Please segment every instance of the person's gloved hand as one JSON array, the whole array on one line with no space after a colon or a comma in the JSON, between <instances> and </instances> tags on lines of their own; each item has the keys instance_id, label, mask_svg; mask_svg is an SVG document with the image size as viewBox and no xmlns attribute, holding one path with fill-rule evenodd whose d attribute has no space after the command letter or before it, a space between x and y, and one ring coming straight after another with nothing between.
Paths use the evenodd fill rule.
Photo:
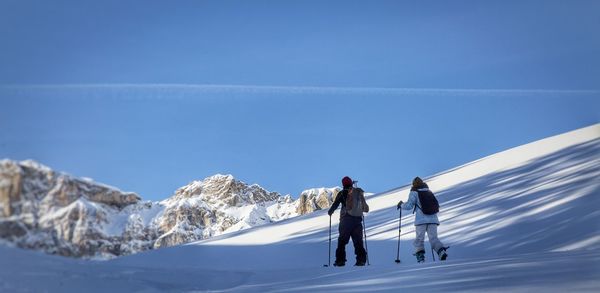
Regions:
<instances>
[{"instance_id":1,"label":"person's gloved hand","mask_svg":"<svg viewBox=\"0 0 600 293\"><path fill-rule=\"evenodd\" d=\"M328 215L331 216L333 216L331 215L335 212L332 210L328 210Z\"/></svg>"},{"instance_id":2,"label":"person's gloved hand","mask_svg":"<svg viewBox=\"0 0 600 293\"><path fill-rule=\"evenodd\" d=\"M397 205L397 210L401 209L401 207L403 203L403 201L400 201Z\"/></svg>"}]
</instances>

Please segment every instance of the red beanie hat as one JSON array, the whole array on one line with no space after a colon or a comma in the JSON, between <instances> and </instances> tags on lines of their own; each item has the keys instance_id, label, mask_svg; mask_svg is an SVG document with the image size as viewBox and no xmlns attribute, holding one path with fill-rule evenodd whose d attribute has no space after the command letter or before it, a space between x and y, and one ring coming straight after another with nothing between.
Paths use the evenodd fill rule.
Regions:
<instances>
[{"instance_id":1,"label":"red beanie hat","mask_svg":"<svg viewBox=\"0 0 600 293\"><path fill-rule=\"evenodd\" d=\"M342 179L342 184L344 188L348 187L352 187L353 183L353 181L350 177L346 176Z\"/></svg>"}]
</instances>

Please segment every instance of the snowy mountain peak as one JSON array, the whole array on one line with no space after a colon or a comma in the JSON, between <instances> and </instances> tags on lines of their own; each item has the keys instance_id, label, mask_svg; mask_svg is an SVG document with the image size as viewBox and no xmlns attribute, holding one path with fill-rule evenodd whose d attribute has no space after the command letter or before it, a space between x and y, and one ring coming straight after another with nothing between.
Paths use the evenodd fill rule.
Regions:
<instances>
[{"instance_id":1,"label":"snowy mountain peak","mask_svg":"<svg viewBox=\"0 0 600 293\"><path fill-rule=\"evenodd\" d=\"M244 205L277 200L281 195L275 192L270 192L264 189L257 184L249 185L241 181L237 180L231 175L224 175L218 174L206 178L201 181L194 181L187 185L178 189L173 197L167 201L177 200L183 198L193 198L197 197L207 203L220 205L235 206L239 207Z\"/></svg>"},{"instance_id":2,"label":"snowy mountain peak","mask_svg":"<svg viewBox=\"0 0 600 293\"><path fill-rule=\"evenodd\" d=\"M19 162L18 164L22 166L31 168L36 169L43 172L47 172L49 173L54 171L51 168L36 161L31 159L27 159L29 160L24 160ZM11 160L7 160L5 161L9 161Z\"/></svg>"},{"instance_id":3,"label":"snowy mountain peak","mask_svg":"<svg viewBox=\"0 0 600 293\"><path fill-rule=\"evenodd\" d=\"M54 171L48 167L31 160L20 162L0 160L0 241L23 247L69 256L101 258L110 258L150 249L176 245L273 222L308 213L323 208L330 196L320 199L319 204L314 204L318 194L295 201L288 195L282 197L279 193L268 191L256 184L250 185L236 179L231 175L219 174L195 181L176 190L175 194L161 202L142 202L140 196L131 192L123 192L116 188L95 182L88 178L77 178L64 173Z\"/></svg>"},{"instance_id":4,"label":"snowy mountain peak","mask_svg":"<svg viewBox=\"0 0 600 293\"><path fill-rule=\"evenodd\" d=\"M66 206L77 200L84 198L93 202L101 203L120 208L139 202L142 197L132 192L123 192L116 188L89 180L79 179L64 173L54 171L50 168L35 161L29 160L19 162L8 160L2 160L0 163L0 188L11 189L0 193L0 198L4 199L3 203L5 207L17 208L29 199L44 199L45 202L51 202L59 206Z\"/></svg>"},{"instance_id":5,"label":"snowy mountain peak","mask_svg":"<svg viewBox=\"0 0 600 293\"><path fill-rule=\"evenodd\" d=\"M137 205L141 199L136 193L123 192L111 187L86 180L78 179L63 173L53 171L48 167L31 160L20 162L1 160L0 165L0 238L21 247L44 250L51 253L74 256L90 256L107 253L112 255L122 253L121 245L104 232L104 226L110 222L113 215L121 213L128 207Z\"/></svg>"},{"instance_id":6,"label":"snowy mountain peak","mask_svg":"<svg viewBox=\"0 0 600 293\"><path fill-rule=\"evenodd\" d=\"M283 197L278 193L268 191L256 184L250 185L236 179L231 175L216 174L201 181L194 181L189 184L178 189L173 196L161 203L166 207L161 217L157 222L161 236L157 239L155 247L169 246L207 238L225 233L239 230L296 216L295 204L289 196Z\"/></svg>"}]
</instances>

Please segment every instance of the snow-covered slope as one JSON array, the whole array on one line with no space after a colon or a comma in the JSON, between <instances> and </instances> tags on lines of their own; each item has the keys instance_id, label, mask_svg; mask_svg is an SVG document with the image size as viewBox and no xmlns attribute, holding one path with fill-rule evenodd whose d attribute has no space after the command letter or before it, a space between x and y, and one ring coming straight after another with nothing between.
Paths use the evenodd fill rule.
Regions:
<instances>
[{"instance_id":1,"label":"snow-covered slope","mask_svg":"<svg viewBox=\"0 0 600 293\"><path fill-rule=\"evenodd\" d=\"M95 284L100 284L88 291L174 291L193 292L211 290L228 292L385 291L473 291L561 292L584 291L597 292L600 288L600 211L600 123L592 126L508 150L430 177L426 180L441 202L439 237L451 247L449 261L433 263L428 252L426 264L416 264L411 243L414 238L413 216L409 214L402 217L400 252L401 265L395 264L399 214L395 207L396 203L408 197L408 186L368 196L371 211L365 218L367 229L370 267L327 267L329 217L322 211L185 245L141 253L101 263L78 262L3 248L0 252L8 264L0 266L0 287L13 291L44 288L53 291L77 291ZM338 213L333 216L333 250L336 244ZM352 245L347 245L348 253L352 257ZM29 262L42 264L33 267Z\"/></svg>"},{"instance_id":2,"label":"snow-covered slope","mask_svg":"<svg viewBox=\"0 0 600 293\"><path fill-rule=\"evenodd\" d=\"M89 262L42 254L38 252L15 249L0 246L0 292L58 292L62 293L95 292L246 292L524 292L597 292L600 287L600 274L598 266L600 255L597 251L583 250L569 252L541 253L489 258L472 258L460 260L450 260L445 263L412 264L405 262L398 265L391 263L373 263L367 267L324 268L318 267L303 269L271 269L251 270L235 268L240 263L231 263L228 269L214 269L190 266L175 267L171 266L159 267L117 265L111 262ZM263 262L264 267L270 266L278 260L267 254ZM202 264L204 260L197 260L196 264Z\"/></svg>"},{"instance_id":3,"label":"snow-covered slope","mask_svg":"<svg viewBox=\"0 0 600 293\"><path fill-rule=\"evenodd\" d=\"M451 259L457 259L476 257L508 255L546 251L565 251L582 248L600 249L599 221L600 185L600 124L587 128L532 143L487 157L426 179L442 204L440 219L442 223L439 229L441 239L451 246ZM277 267L311 267L326 260L324 244L328 238L328 216L322 211L305 216L190 245L123 259L124 262L146 262L150 265L153 257L173 259L173 265L183 265L185 261L170 257L183 252L189 260L203 259L208 251L211 266L226 267L226 262L219 262L219 257L229 258L210 251L216 247L228 246L232 254L245 248L261 250L273 247L293 247L297 245L319 247L318 253L308 250L294 249L294 253L277 255L278 259L284 260ZM385 262L392 256L396 246L391 244L398 236L398 212L394 206L400 200L406 201L409 188L404 187L367 197L371 211L365 218L371 258L372 263ZM403 216L402 258L412 261L413 216L409 214ZM239 266L256 268L263 265L257 260L264 256L255 253L245 256L241 253L235 257L240 262ZM337 212L333 217L334 235L338 222ZM190 258L190 254L198 254Z\"/></svg>"}]
</instances>

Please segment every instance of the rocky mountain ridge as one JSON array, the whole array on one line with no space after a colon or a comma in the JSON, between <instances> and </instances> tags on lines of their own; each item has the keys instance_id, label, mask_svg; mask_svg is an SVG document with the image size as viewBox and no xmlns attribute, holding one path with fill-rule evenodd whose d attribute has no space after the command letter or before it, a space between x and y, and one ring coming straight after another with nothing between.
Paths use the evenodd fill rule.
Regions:
<instances>
[{"instance_id":1,"label":"rocky mountain ridge","mask_svg":"<svg viewBox=\"0 0 600 293\"><path fill-rule=\"evenodd\" d=\"M8 160L0 160L0 243L66 256L103 259L136 253L141 251L182 244L285 219L328 207L339 188L322 188L306 190L295 201L290 196L268 191L256 184L248 185L229 175L216 175L193 182L176 190L172 196L160 202L143 201L136 193L120 191L116 188L94 182L89 179L82 179L58 172L31 160L19 162Z\"/></svg>"}]
</instances>

